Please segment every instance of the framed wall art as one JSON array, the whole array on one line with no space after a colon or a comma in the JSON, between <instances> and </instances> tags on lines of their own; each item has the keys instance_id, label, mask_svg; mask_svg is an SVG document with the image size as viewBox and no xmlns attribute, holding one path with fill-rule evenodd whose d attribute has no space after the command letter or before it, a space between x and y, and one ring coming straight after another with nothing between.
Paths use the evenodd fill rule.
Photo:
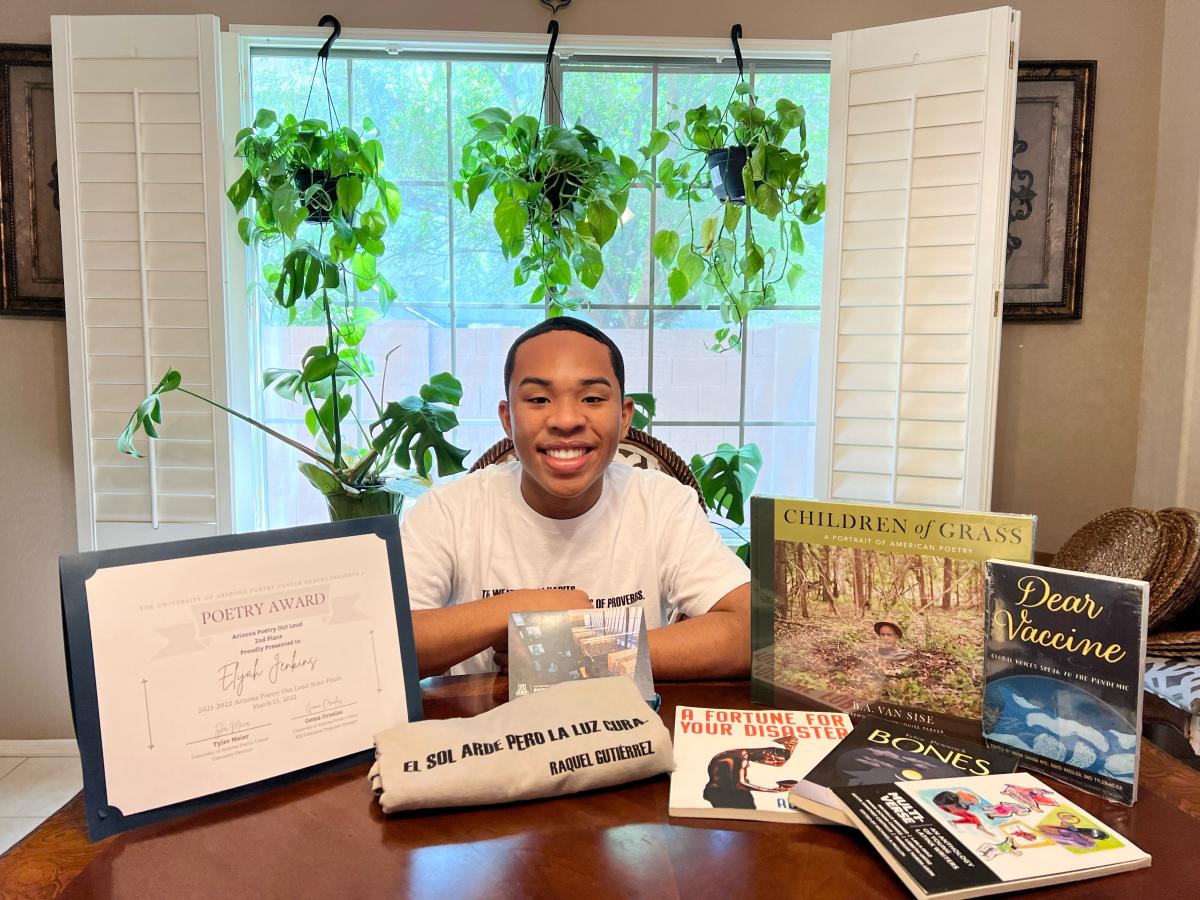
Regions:
<instances>
[{"instance_id":1,"label":"framed wall art","mask_svg":"<svg viewBox=\"0 0 1200 900\"><path fill-rule=\"evenodd\" d=\"M63 317L64 313L64 292L50 46L0 44L0 314L6 315Z\"/></svg>"},{"instance_id":2,"label":"framed wall art","mask_svg":"<svg viewBox=\"0 0 1200 900\"><path fill-rule=\"evenodd\" d=\"M1021 61L1018 74L1003 313L1004 321L1081 319L1097 61Z\"/></svg>"}]
</instances>

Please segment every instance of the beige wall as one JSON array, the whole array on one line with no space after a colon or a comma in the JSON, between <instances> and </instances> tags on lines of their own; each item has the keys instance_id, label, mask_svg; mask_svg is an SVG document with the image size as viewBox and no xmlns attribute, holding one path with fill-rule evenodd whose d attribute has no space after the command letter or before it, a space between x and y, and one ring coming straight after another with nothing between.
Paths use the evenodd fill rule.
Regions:
<instances>
[{"instance_id":1,"label":"beige wall","mask_svg":"<svg viewBox=\"0 0 1200 900\"><path fill-rule=\"evenodd\" d=\"M995 509L1039 514L1039 548L1051 551L1083 521L1108 508L1128 504L1132 496L1157 136L1164 0L1027 0L1015 4L1023 11L1021 57L1032 59L1098 58L1099 64L1095 135L1083 321L1067 323L1015 324L1004 326L994 490ZM0 478L8 493L0 528L0 738L62 737L70 734L59 632L56 556L75 549L65 350L62 322L0 322L0 450ZM79 0L28 5L6 0L0 42L49 43L49 14L213 12L225 23L312 25L331 8L350 27L543 32L548 16L534 0L461 0L457 3L345 3L332 7L324 0L217 0L193 5L170 0ZM746 36L825 40L835 31L983 8L985 3L925 0L794 3L789 0L755 0L735 6ZM564 32L716 36L728 33L731 5L725 0L580 0L559 15Z\"/></svg>"}]
</instances>

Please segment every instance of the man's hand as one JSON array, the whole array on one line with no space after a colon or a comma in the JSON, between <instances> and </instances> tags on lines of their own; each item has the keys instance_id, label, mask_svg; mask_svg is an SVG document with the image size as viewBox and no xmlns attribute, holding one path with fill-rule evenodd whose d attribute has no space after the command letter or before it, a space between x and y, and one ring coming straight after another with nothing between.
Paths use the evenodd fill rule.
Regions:
<instances>
[{"instance_id":1,"label":"man's hand","mask_svg":"<svg viewBox=\"0 0 1200 900\"><path fill-rule=\"evenodd\" d=\"M746 677L750 668L750 587L747 583L729 592L706 613L648 633L654 679L663 681Z\"/></svg>"},{"instance_id":2,"label":"man's hand","mask_svg":"<svg viewBox=\"0 0 1200 900\"><path fill-rule=\"evenodd\" d=\"M498 659L497 664L507 668L507 634L509 613L516 612L584 608L591 608L590 600L584 591L544 590L527 590L523 589L439 609L414 611L412 617L420 677L442 674L453 666L491 647L503 653L503 660Z\"/></svg>"}]
</instances>

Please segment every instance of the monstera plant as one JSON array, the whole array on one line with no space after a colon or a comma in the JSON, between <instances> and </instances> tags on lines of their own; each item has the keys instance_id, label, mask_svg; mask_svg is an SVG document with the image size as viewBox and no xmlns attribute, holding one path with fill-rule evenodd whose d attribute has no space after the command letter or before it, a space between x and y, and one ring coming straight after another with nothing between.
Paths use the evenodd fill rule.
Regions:
<instances>
[{"instance_id":1,"label":"monstera plant","mask_svg":"<svg viewBox=\"0 0 1200 900\"><path fill-rule=\"evenodd\" d=\"M809 157L804 108L783 97L770 109L759 106L747 83L740 78L728 103L723 109L705 104L690 109L654 132L646 150L660 151L672 142L683 151L658 163L658 180L667 198L686 201L686 209L678 223L658 230L651 241L654 255L666 270L670 300L676 304L704 286L719 300L723 324L714 334L714 350L740 347L740 324L753 309L774 304L781 281L794 289L803 273L799 260L805 250L801 226L819 223L825 208L825 184L806 180ZM765 240L763 228L778 230L778 239Z\"/></svg>"},{"instance_id":2,"label":"monstera plant","mask_svg":"<svg viewBox=\"0 0 1200 900\"><path fill-rule=\"evenodd\" d=\"M375 362L361 347L371 323L386 311L397 293L378 271L387 226L399 216L402 202L395 185L383 177L384 151L368 118L361 133L345 126L331 130L325 122L259 110L253 126L238 133L236 151L246 168L226 193L239 213L253 201L253 209L239 220L238 232L245 244L258 249L262 278L255 285L290 323L321 327L325 339L306 350L297 368L268 368L262 376L263 388L301 406L314 446L307 446L253 418L185 388L181 372L171 368L133 413L117 444L122 453L140 456L133 439L140 429L150 438L158 438L164 394L178 391L231 414L288 445L304 456L298 470L325 496L332 519L397 512L414 479L399 479L400 470L414 470L417 484L428 484L434 471L442 476L461 472L467 452L451 444L444 435L459 424L454 410L463 395L460 383L449 373L434 374L417 394L398 401L386 402L386 359L378 398L368 382L376 373ZM356 398L366 397L367 410L356 409Z\"/></svg>"},{"instance_id":3,"label":"monstera plant","mask_svg":"<svg viewBox=\"0 0 1200 900\"><path fill-rule=\"evenodd\" d=\"M653 182L646 151L642 164L616 153L582 123L570 128L542 123L530 115L511 116L508 111L493 106L467 118L473 131L462 148L462 166L454 185L455 196L473 210L485 190L495 197L493 224L506 259L517 259L513 282L519 286L531 283L530 303L548 302L551 316L579 307L579 300L567 295L577 280L584 288L593 289L604 275L603 248L611 240L626 210L629 190L636 182L652 188Z\"/></svg>"}]
</instances>

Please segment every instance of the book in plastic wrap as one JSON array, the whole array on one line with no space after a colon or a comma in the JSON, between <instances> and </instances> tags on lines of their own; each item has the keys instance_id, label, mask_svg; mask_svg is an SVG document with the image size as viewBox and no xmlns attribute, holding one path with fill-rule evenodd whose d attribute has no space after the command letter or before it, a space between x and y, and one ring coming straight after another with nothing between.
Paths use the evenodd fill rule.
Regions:
<instances>
[{"instance_id":1,"label":"book in plastic wrap","mask_svg":"<svg viewBox=\"0 0 1200 900\"><path fill-rule=\"evenodd\" d=\"M987 609L984 670L983 735L987 744L1017 755L1022 765L1113 801L1129 804L1135 802L1140 746L1149 589L1146 582L998 561L988 561L986 585Z\"/></svg>"},{"instance_id":2,"label":"book in plastic wrap","mask_svg":"<svg viewBox=\"0 0 1200 900\"><path fill-rule=\"evenodd\" d=\"M562 682L601 677L627 676L632 678L646 700L656 706L656 700L643 611L634 605L621 608L598 610L582 609L521 612L510 614L508 631L509 665L508 679L510 699L539 691Z\"/></svg>"},{"instance_id":3,"label":"book in plastic wrap","mask_svg":"<svg viewBox=\"0 0 1200 900\"><path fill-rule=\"evenodd\" d=\"M842 713L759 709L749 710L715 709L680 706L676 708L674 738L675 770L671 776L669 814L678 817L735 819L788 822L796 824L830 824L795 808L789 803L788 792L814 764L850 732L851 719Z\"/></svg>"},{"instance_id":4,"label":"book in plastic wrap","mask_svg":"<svg viewBox=\"0 0 1200 900\"><path fill-rule=\"evenodd\" d=\"M1151 857L1096 817L1073 804L1031 774L1024 773L943 779L927 782L864 785L834 789L850 817L914 896L947 900L1026 890L1144 868L1151 864Z\"/></svg>"},{"instance_id":5,"label":"book in plastic wrap","mask_svg":"<svg viewBox=\"0 0 1200 900\"><path fill-rule=\"evenodd\" d=\"M789 799L794 806L838 824L850 825L851 821L834 791L840 787L903 782L915 783L947 777L972 776L1014 772L1018 763L1012 756L968 740L932 733L871 717L857 719L851 733L839 743L792 788Z\"/></svg>"},{"instance_id":6,"label":"book in plastic wrap","mask_svg":"<svg viewBox=\"0 0 1200 900\"><path fill-rule=\"evenodd\" d=\"M856 715L863 714L978 739L981 708L983 651L980 636L984 615L984 563L989 557L1028 562L1033 555L1035 518L1031 516L974 513L951 510L755 497L751 501L752 641L752 697L756 703L774 707L835 709Z\"/></svg>"}]
</instances>

